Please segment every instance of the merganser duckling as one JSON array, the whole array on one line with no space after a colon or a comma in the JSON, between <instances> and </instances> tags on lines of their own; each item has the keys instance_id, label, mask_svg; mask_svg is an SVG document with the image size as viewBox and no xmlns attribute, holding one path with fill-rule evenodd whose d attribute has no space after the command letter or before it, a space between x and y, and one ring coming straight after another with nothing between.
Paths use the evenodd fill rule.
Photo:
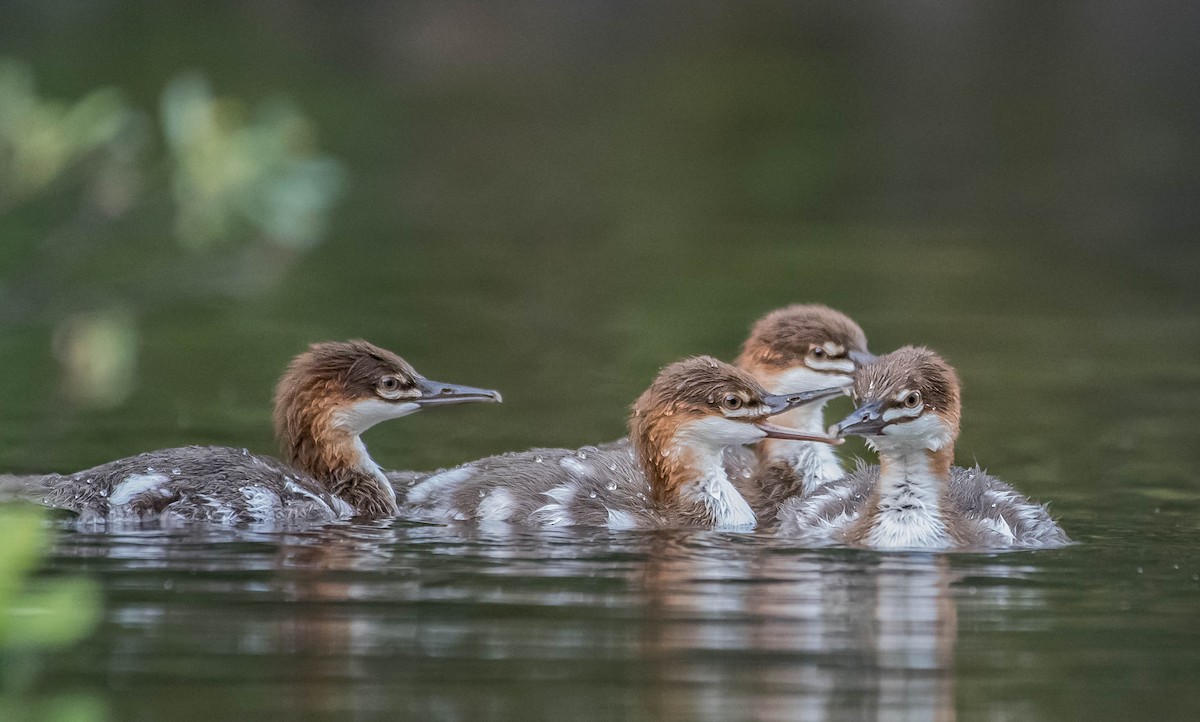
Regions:
<instances>
[{"instance_id":1,"label":"merganser duckling","mask_svg":"<svg viewBox=\"0 0 1200 722\"><path fill-rule=\"evenodd\" d=\"M841 387L849 395L855 371L876 358L868 350L864 332L852 319L833 309L819 304L796 304L770 312L755 323L735 365L751 374L768 392L779 395ZM760 522L772 523L781 504L788 498L810 494L824 484L844 477L846 471L830 445L806 441L766 439L751 447L737 446L726 449L726 470L741 494L750 503ZM824 409L831 397L824 396L777 416L779 425L816 435L825 433ZM627 438L600 446L604 449L623 448L633 455ZM395 483L409 480L388 472Z\"/></svg>"},{"instance_id":2,"label":"merganser duckling","mask_svg":"<svg viewBox=\"0 0 1200 722\"><path fill-rule=\"evenodd\" d=\"M838 436L855 435L863 436L880 455L879 467L863 467L841 480L827 485L809 498L789 500L780 510L781 532L815 545L844 544L879 549L1039 548L1067 545L1071 541L1042 505L1032 502L1005 484L977 469L951 467L960 423L960 385L956 372L939 355L925 348L904 347L863 368L855 380L854 395L860 406L830 431Z\"/></svg>"},{"instance_id":3,"label":"merganser duckling","mask_svg":"<svg viewBox=\"0 0 1200 722\"><path fill-rule=\"evenodd\" d=\"M274 430L284 453L284 461L234 448L193 446L148 452L69 475L51 475L30 480L25 487L39 503L77 512L83 521L160 519L235 524L243 522L315 522L352 517L371 519L390 516L398 510L393 489L362 443L360 435L379 422L409 415L425 407L468 402L500 402L501 396L495 391L426 380L398 355L361 340L315 344L292 361L275 389Z\"/></svg>"},{"instance_id":4,"label":"merganser duckling","mask_svg":"<svg viewBox=\"0 0 1200 722\"><path fill-rule=\"evenodd\" d=\"M781 428L767 422L767 418L814 400L843 393L840 388L786 395L769 395L750 375L730 365L702 355L666 366L633 406L629 422L632 449L616 445L579 449L536 449L486 458L422 478L413 478L401 507L401 516L427 520L497 521L530 526L604 526L615 529L694 526L748 530L758 523L752 509L727 477L722 454L728 446L751 444L768 437L837 443L836 439Z\"/></svg>"},{"instance_id":5,"label":"merganser duckling","mask_svg":"<svg viewBox=\"0 0 1200 722\"><path fill-rule=\"evenodd\" d=\"M840 386L849 395L856 371L877 358L868 351L866 336L861 327L846 315L824 305L796 304L770 312L755 323L737 361L738 367L750 373L772 394L788 394ZM771 518L785 500L794 496L807 496L828 483L842 478L846 474L841 462L829 444L780 439L765 439L756 446L754 456L742 448L732 449L728 457L731 473L762 519ZM825 430L824 409L830 398L824 397L779 415L776 420L782 426L813 434L823 434Z\"/></svg>"}]
</instances>

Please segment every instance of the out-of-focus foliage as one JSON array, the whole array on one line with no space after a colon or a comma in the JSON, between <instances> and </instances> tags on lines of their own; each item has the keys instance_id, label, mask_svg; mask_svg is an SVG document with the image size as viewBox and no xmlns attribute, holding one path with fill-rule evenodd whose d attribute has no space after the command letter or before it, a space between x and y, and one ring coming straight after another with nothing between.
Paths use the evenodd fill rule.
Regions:
<instances>
[{"instance_id":1,"label":"out-of-focus foliage","mask_svg":"<svg viewBox=\"0 0 1200 722\"><path fill-rule=\"evenodd\" d=\"M203 75L185 72L170 81L162 92L157 123L128 103L117 88L101 88L74 102L48 99L38 94L31 68L15 60L0 60L0 230L8 247L0 249L0 324L38 322L52 327L67 399L74 406L107 408L121 404L134 389L139 315L165 302L217 296L254 296L275 285L298 256L324 239L330 214L346 185L342 163L317 151L315 130L301 112L282 96L252 105L235 98L216 97Z\"/></svg>"},{"instance_id":2,"label":"out-of-focus foliage","mask_svg":"<svg viewBox=\"0 0 1200 722\"><path fill-rule=\"evenodd\" d=\"M35 707L27 703L26 690L34 684L41 655L69 646L85 637L95 625L99 617L98 588L91 580L77 578L31 579L49 541L42 510L31 506L7 504L0 507L0 718L9 722L40 720L55 722L88 721L101 719L105 716L102 704L86 697L66 696L40 700Z\"/></svg>"},{"instance_id":3,"label":"out-of-focus foliage","mask_svg":"<svg viewBox=\"0 0 1200 722\"><path fill-rule=\"evenodd\" d=\"M46 548L48 538L41 509L23 505L0 506L0 653L7 655L13 652L55 648L70 644L89 632L95 623L98 611L95 602L97 591L93 584L84 579L62 579L44 580L34 583L29 580ZM6 665L4 675L12 672Z\"/></svg>"},{"instance_id":4,"label":"out-of-focus foliage","mask_svg":"<svg viewBox=\"0 0 1200 722\"><path fill-rule=\"evenodd\" d=\"M314 244L324 234L327 214L344 186L343 174L338 162L313 152L314 133L308 121L286 101L267 102L248 113L240 101L215 99L205 78L191 73L174 79L164 91L161 104L163 129L174 164L172 185L177 206L176 231L181 242L193 248L228 244L243 234L247 224L272 242L300 249Z\"/></svg>"},{"instance_id":5,"label":"out-of-focus foliage","mask_svg":"<svg viewBox=\"0 0 1200 722\"><path fill-rule=\"evenodd\" d=\"M292 248L307 248L318 242L326 231L328 214L344 190L345 175L340 162L315 150L315 131L305 117L285 99L274 99L249 108L239 99L215 97L205 77L192 72L173 79L164 90L160 104L164 159L146 153L137 174L146 178L165 165L175 209L174 235L185 248L200 249L264 241ZM0 60L0 209L34 198L73 169L104 187L115 180L113 166L128 165L140 148L155 145L149 128L114 88L100 88L73 104L39 97L31 69L13 60ZM153 202L158 184L142 185L142 204ZM116 215L132 203L103 203L110 197L94 198ZM80 162L102 155L105 162L89 169L78 169Z\"/></svg>"},{"instance_id":6,"label":"out-of-focus foliage","mask_svg":"<svg viewBox=\"0 0 1200 722\"><path fill-rule=\"evenodd\" d=\"M128 396L135 380L137 330L135 318L126 308L111 307L97 311L80 313L67 319L57 327L55 337L55 353L63 371L63 396L78 405L99 408L109 408L118 404Z\"/></svg>"},{"instance_id":7,"label":"out-of-focus foliage","mask_svg":"<svg viewBox=\"0 0 1200 722\"><path fill-rule=\"evenodd\" d=\"M110 88L98 89L73 104L43 99L36 94L32 71L22 64L0 59L0 207L26 199L44 190L83 157L113 149L120 132L131 120L131 112L117 90Z\"/></svg>"}]
</instances>

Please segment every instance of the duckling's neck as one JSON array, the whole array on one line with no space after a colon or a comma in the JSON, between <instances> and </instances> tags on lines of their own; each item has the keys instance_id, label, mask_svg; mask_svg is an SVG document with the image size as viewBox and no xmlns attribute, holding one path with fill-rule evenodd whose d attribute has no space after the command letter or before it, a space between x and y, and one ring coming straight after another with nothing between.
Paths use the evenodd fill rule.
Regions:
<instances>
[{"instance_id":1,"label":"duckling's neck","mask_svg":"<svg viewBox=\"0 0 1200 722\"><path fill-rule=\"evenodd\" d=\"M952 546L946 499L950 481L950 470L953 457L953 446L948 446L935 451L923 448L880 449L880 477L868 517L869 527L864 541L873 548L938 548Z\"/></svg>"},{"instance_id":2,"label":"duckling's neck","mask_svg":"<svg viewBox=\"0 0 1200 722\"><path fill-rule=\"evenodd\" d=\"M338 496L349 504L362 516L376 518L397 514L398 508L394 490L381 469L371 458L358 433L346 429L335 417L326 422L317 422L312 425L312 433L303 438L293 440L285 445L289 453L289 462L323 484L331 494Z\"/></svg>"},{"instance_id":3,"label":"duckling's neck","mask_svg":"<svg viewBox=\"0 0 1200 722\"><path fill-rule=\"evenodd\" d=\"M683 428L660 444L655 444L649 439L642 439L640 443L642 462L656 500L678 509L691 522L719 529L753 529L758 523L749 504L733 485L725 471L723 449L696 438Z\"/></svg>"},{"instance_id":4,"label":"duckling's neck","mask_svg":"<svg viewBox=\"0 0 1200 722\"><path fill-rule=\"evenodd\" d=\"M803 493L807 495L824 485L843 477L845 472L832 446L820 443L779 439L767 439L759 443L758 450L759 460L767 464L780 461L792 467L803 488ZM778 425L813 434L823 435L826 431L824 420L824 401L802 406L775 417Z\"/></svg>"},{"instance_id":5,"label":"duckling's neck","mask_svg":"<svg viewBox=\"0 0 1200 722\"><path fill-rule=\"evenodd\" d=\"M691 484L684 483L680 489L682 500L704 507L711 518L714 528L754 528L758 522L749 504L732 483L725 470L723 449L688 449L685 453L691 457L689 466L693 475Z\"/></svg>"}]
</instances>

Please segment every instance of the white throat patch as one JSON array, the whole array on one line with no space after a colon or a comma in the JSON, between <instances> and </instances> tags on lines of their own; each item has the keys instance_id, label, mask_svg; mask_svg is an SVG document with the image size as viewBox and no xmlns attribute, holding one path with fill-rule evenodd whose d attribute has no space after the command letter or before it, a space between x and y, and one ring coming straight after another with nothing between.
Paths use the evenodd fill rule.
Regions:
<instances>
[{"instance_id":1,"label":"white throat patch","mask_svg":"<svg viewBox=\"0 0 1200 722\"><path fill-rule=\"evenodd\" d=\"M823 484L844 477L844 470L832 446L815 442L775 439L765 439L759 447L770 458L790 462L801 476L806 495ZM841 386L849 392L853 382L852 376L821 373L801 367L794 367L770 379L762 379L766 387L774 394L797 393ZM807 404L774 417L774 422L782 426L814 434L824 434L826 430L824 411L827 401Z\"/></svg>"},{"instance_id":2,"label":"white throat patch","mask_svg":"<svg viewBox=\"0 0 1200 722\"><path fill-rule=\"evenodd\" d=\"M868 535L867 541L871 547L880 549L945 548L952 545L940 509L940 488L950 480L938 478L931 469L928 456L922 451L915 451L905 458L890 459L879 481L878 513Z\"/></svg>"},{"instance_id":3,"label":"white throat patch","mask_svg":"<svg viewBox=\"0 0 1200 722\"><path fill-rule=\"evenodd\" d=\"M868 442L880 452L903 455L914 450L923 449L937 452L952 443L955 437L955 431L938 413L928 413L919 418L906 422L890 424L883 429L883 435L869 437Z\"/></svg>"},{"instance_id":4,"label":"white throat patch","mask_svg":"<svg viewBox=\"0 0 1200 722\"><path fill-rule=\"evenodd\" d=\"M704 450L719 452L729 446L745 445L754 443L765 437L765 432L748 422L735 420L719 416L708 416L701 419L685 422L678 427L673 444L690 448L697 452Z\"/></svg>"},{"instance_id":5,"label":"white throat patch","mask_svg":"<svg viewBox=\"0 0 1200 722\"><path fill-rule=\"evenodd\" d=\"M798 393L836 387L844 387L848 391L853 382L852 374L854 367L853 362L847 360L843 362L812 362L813 364L822 363L849 364L847 365L829 366L826 370L835 370L841 372L836 374L824 373L813 369L820 367L807 368L803 366L794 366L783 372L770 377L762 377L758 379L771 393L778 394Z\"/></svg>"},{"instance_id":6,"label":"white throat patch","mask_svg":"<svg viewBox=\"0 0 1200 722\"><path fill-rule=\"evenodd\" d=\"M331 419L334 427L345 431L353 436L357 436L381 422L409 415L421 409L418 404L389 402L381 399L362 399L342 407L333 413Z\"/></svg>"},{"instance_id":7,"label":"white throat patch","mask_svg":"<svg viewBox=\"0 0 1200 722\"><path fill-rule=\"evenodd\" d=\"M710 417L681 425L673 440L673 447L668 453L686 456L695 466L696 479L681 487L681 496L706 508L713 519L714 529L753 529L757 524L757 518L748 503L729 480L725 470L723 449L729 446L749 444L763 438L765 434L751 424L718 417Z\"/></svg>"}]
</instances>

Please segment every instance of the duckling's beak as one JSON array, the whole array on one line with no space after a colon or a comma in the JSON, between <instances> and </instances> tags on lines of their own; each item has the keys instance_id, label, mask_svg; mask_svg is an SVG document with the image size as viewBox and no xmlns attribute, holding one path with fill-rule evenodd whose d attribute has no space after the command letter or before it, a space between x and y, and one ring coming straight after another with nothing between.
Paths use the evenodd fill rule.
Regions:
<instances>
[{"instance_id":1,"label":"duckling's beak","mask_svg":"<svg viewBox=\"0 0 1200 722\"><path fill-rule=\"evenodd\" d=\"M806 404L842 396L846 392L842 386L818 390L776 395L763 395L762 400L769 410L769 415L775 415ZM771 424L765 421L755 422L756 427L765 433L768 438L810 441L835 445L843 443L843 439L809 434Z\"/></svg>"},{"instance_id":2,"label":"duckling's beak","mask_svg":"<svg viewBox=\"0 0 1200 722\"><path fill-rule=\"evenodd\" d=\"M883 429L888 423L883 419L884 401L875 401L862 405L833 427L831 432L840 437L848 435L871 436L881 436Z\"/></svg>"},{"instance_id":3,"label":"duckling's beak","mask_svg":"<svg viewBox=\"0 0 1200 722\"><path fill-rule=\"evenodd\" d=\"M768 394L763 396L762 400L769 410L768 415L775 415L806 404L830 399L844 395L847 390L843 387L832 387L824 389L784 394Z\"/></svg>"},{"instance_id":4,"label":"duckling's beak","mask_svg":"<svg viewBox=\"0 0 1200 722\"><path fill-rule=\"evenodd\" d=\"M474 402L494 402L498 403L502 401L501 394L495 390L485 389L421 379L417 384L422 396L411 401L421 407Z\"/></svg>"},{"instance_id":5,"label":"duckling's beak","mask_svg":"<svg viewBox=\"0 0 1200 722\"><path fill-rule=\"evenodd\" d=\"M808 434L776 425L763 421L754 424L757 428L765 433L767 438L785 439L790 440L809 441L823 443L831 445L839 445L843 443L845 439Z\"/></svg>"},{"instance_id":6,"label":"duckling's beak","mask_svg":"<svg viewBox=\"0 0 1200 722\"><path fill-rule=\"evenodd\" d=\"M877 360L877 356L865 350L860 351L856 350L852 350L848 352L849 358L859 367L867 365Z\"/></svg>"}]
</instances>

